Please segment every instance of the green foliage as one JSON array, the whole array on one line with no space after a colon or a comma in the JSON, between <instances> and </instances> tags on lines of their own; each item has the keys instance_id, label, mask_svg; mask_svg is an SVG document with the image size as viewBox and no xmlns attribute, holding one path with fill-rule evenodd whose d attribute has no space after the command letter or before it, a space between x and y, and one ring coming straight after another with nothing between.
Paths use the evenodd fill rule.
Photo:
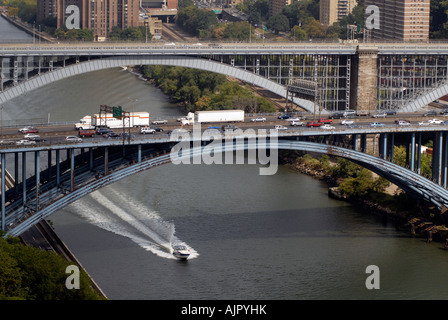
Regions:
<instances>
[{"instance_id":1,"label":"green foliage","mask_svg":"<svg viewBox=\"0 0 448 320\"><path fill-rule=\"evenodd\" d=\"M420 171L422 175L430 176L432 173L432 155L427 153L422 153L420 156L421 160L420 161ZM405 167L407 163L409 163L406 158L406 147L402 146L394 146L394 157L393 162L401 166ZM430 140L428 144L428 145L432 146L432 141Z\"/></svg>"},{"instance_id":2,"label":"green foliage","mask_svg":"<svg viewBox=\"0 0 448 320\"><path fill-rule=\"evenodd\" d=\"M146 66L142 68L144 76L153 80L165 94L171 96L173 100L183 105L187 111L208 110L239 109L249 112L275 112L275 107L272 102L259 96L255 96L249 87L243 87L237 83L228 81L224 75L195 69L165 66Z\"/></svg>"},{"instance_id":3,"label":"green foliage","mask_svg":"<svg viewBox=\"0 0 448 320\"><path fill-rule=\"evenodd\" d=\"M277 34L280 32L288 31L290 29L289 24L288 18L284 15L280 13L278 13L274 15L267 21L267 27L272 30Z\"/></svg>"},{"instance_id":4,"label":"green foliage","mask_svg":"<svg viewBox=\"0 0 448 320\"><path fill-rule=\"evenodd\" d=\"M59 28L54 31L54 35L57 39L62 40L77 41L75 40L92 41L94 40L94 33L92 29L72 29L68 30L64 27L65 28Z\"/></svg>"},{"instance_id":5,"label":"green foliage","mask_svg":"<svg viewBox=\"0 0 448 320\"><path fill-rule=\"evenodd\" d=\"M189 6L178 10L176 18L176 22L180 27L196 36L204 37L209 34L213 26L217 24L218 22L216 15L212 10L204 9L200 9L194 6Z\"/></svg>"},{"instance_id":6,"label":"green foliage","mask_svg":"<svg viewBox=\"0 0 448 320\"><path fill-rule=\"evenodd\" d=\"M76 289L70 290L66 288L65 282L69 274L65 273L66 267L72 264L53 252L45 251L30 247L25 246L19 242L17 238L0 239L0 299L44 300L102 299L90 286L90 281L86 273L82 269L80 275L80 289Z\"/></svg>"}]
</instances>

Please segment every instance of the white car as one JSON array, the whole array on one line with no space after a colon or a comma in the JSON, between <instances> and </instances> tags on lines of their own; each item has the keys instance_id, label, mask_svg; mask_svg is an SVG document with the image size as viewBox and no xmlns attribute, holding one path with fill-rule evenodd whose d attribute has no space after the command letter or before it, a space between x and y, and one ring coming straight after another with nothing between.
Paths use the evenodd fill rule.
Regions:
<instances>
[{"instance_id":1,"label":"white car","mask_svg":"<svg viewBox=\"0 0 448 320\"><path fill-rule=\"evenodd\" d=\"M156 120L151 123L153 124L166 124L167 122L167 120Z\"/></svg>"},{"instance_id":2,"label":"white car","mask_svg":"<svg viewBox=\"0 0 448 320\"><path fill-rule=\"evenodd\" d=\"M382 113L378 113L371 116L374 118L384 118L388 115L384 112L380 112Z\"/></svg>"},{"instance_id":3,"label":"white car","mask_svg":"<svg viewBox=\"0 0 448 320\"><path fill-rule=\"evenodd\" d=\"M40 140L40 135L30 133L25 135L24 136L25 139L34 140Z\"/></svg>"},{"instance_id":4,"label":"white car","mask_svg":"<svg viewBox=\"0 0 448 320\"><path fill-rule=\"evenodd\" d=\"M427 123L432 124L441 124L445 121L438 119L432 119L427 121L429 122Z\"/></svg>"},{"instance_id":5,"label":"white car","mask_svg":"<svg viewBox=\"0 0 448 320\"><path fill-rule=\"evenodd\" d=\"M417 125L422 126L428 126L432 124L426 121L421 121L417 123L419 124Z\"/></svg>"},{"instance_id":6,"label":"white car","mask_svg":"<svg viewBox=\"0 0 448 320\"><path fill-rule=\"evenodd\" d=\"M410 123L406 121L398 121L397 125L400 126L410 126Z\"/></svg>"},{"instance_id":7,"label":"white car","mask_svg":"<svg viewBox=\"0 0 448 320\"><path fill-rule=\"evenodd\" d=\"M76 137L78 136L66 136L65 140L67 141L65 142L82 142L82 138Z\"/></svg>"},{"instance_id":8,"label":"white car","mask_svg":"<svg viewBox=\"0 0 448 320\"><path fill-rule=\"evenodd\" d=\"M292 122L294 121L297 122L301 121L300 120L300 118L298 117L292 117L285 120Z\"/></svg>"},{"instance_id":9,"label":"white car","mask_svg":"<svg viewBox=\"0 0 448 320\"><path fill-rule=\"evenodd\" d=\"M290 124L292 126L302 126L305 124L301 121L291 121Z\"/></svg>"},{"instance_id":10,"label":"white car","mask_svg":"<svg viewBox=\"0 0 448 320\"><path fill-rule=\"evenodd\" d=\"M16 145L35 145L36 143L35 141L27 140L20 140L16 142Z\"/></svg>"},{"instance_id":11,"label":"white car","mask_svg":"<svg viewBox=\"0 0 448 320\"><path fill-rule=\"evenodd\" d=\"M252 121L250 122L265 122L266 120L266 118L259 116L250 120Z\"/></svg>"},{"instance_id":12,"label":"white car","mask_svg":"<svg viewBox=\"0 0 448 320\"><path fill-rule=\"evenodd\" d=\"M335 127L328 124L325 124L323 125L319 128L326 130L331 130L335 129Z\"/></svg>"},{"instance_id":13,"label":"white car","mask_svg":"<svg viewBox=\"0 0 448 320\"><path fill-rule=\"evenodd\" d=\"M147 127L143 127L141 128L140 129L140 133L143 134L152 134L156 133L156 130L153 128Z\"/></svg>"},{"instance_id":14,"label":"white car","mask_svg":"<svg viewBox=\"0 0 448 320\"><path fill-rule=\"evenodd\" d=\"M343 125L350 125L354 124L354 121L352 120L351 120L346 119L342 120L340 124Z\"/></svg>"},{"instance_id":15,"label":"white car","mask_svg":"<svg viewBox=\"0 0 448 320\"><path fill-rule=\"evenodd\" d=\"M286 127L282 125L275 125L274 129L279 130L287 130L287 127Z\"/></svg>"}]
</instances>

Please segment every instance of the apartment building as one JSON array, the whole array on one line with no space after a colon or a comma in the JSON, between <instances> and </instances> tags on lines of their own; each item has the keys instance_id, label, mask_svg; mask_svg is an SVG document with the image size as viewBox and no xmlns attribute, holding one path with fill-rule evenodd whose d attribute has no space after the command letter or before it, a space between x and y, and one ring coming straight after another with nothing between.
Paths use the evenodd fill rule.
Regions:
<instances>
[{"instance_id":1,"label":"apartment building","mask_svg":"<svg viewBox=\"0 0 448 320\"><path fill-rule=\"evenodd\" d=\"M352 12L353 8L357 5L357 0L320 0L320 15L319 19L322 24L329 26L345 17Z\"/></svg>"},{"instance_id":2,"label":"apartment building","mask_svg":"<svg viewBox=\"0 0 448 320\"><path fill-rule=\"evenodd\" d=\"M269 8L271 16L281 12L284 6L292 4L295 0L270 0L270 8Z\"/></svg>"},{"instance_id":3,"label":"apartment building","mask_svg":"<svg viewBox=\"0 0 448 320\"><path fill-rule=\"evenodd\" d=\"M66 19L70 16L71 12L66 13L66 8L70 5L76 5L79 9L79 18L80 28L94 29L95 38L102 38L107 37L113 26L117 26L123 29L130 27L134 27L138 26L139 14L139 0L37 0L37 21L41 21L45 18L54 16L57 20L57 28L64 27Z\"/></svg>"},{"instance_id":4,"label":"apartment building","mask_svg":"<svg viewBox=\"0 0 448 320\"><path fill-rule=\"evenodd\" d=\"M401 41L413 41L418 42L427 41L429 37L430 9L430 0L365 0L365 6L374 5L378 7L380 16L379 21L379 29L371 29L371 40ZM366 14L368 17L370 14Z\"/></svg>"}]
</instances>

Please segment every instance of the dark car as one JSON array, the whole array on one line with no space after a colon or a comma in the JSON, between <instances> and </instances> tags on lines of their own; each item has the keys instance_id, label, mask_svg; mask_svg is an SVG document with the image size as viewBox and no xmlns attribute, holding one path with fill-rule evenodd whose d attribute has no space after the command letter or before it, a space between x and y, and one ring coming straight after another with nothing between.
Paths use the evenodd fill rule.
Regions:
<instances>
[{"instance_id":1,"label":"dark car","mask_svg":"<svg viewBox=\"0 0 448 320\"><path fill-rule=\"evenodd\" d=\"M341 112L337 112L339 113L333 113L332 116L331 114L329 118L332 119L340 119L344 117L344 114Z\"/></svg>"},{"instance_id":2,"label":"dark car","mask_svg":"<svg viewBox=\"0 0 448 320\"><path fill-rule=\"evenodd\" d=\"M437 112L435 111L427 111L429 112L425 112L423 115L424 117L429 116L436 116L437 114Z\"/></svg>"},{"instance_id":3,"label":"dark car","mask_svg":"<svg viewBox=\"0 0 448 320\"><path fill-rule=\"evenodd\" d=\"M163 132L163 129L159 127L151 126L150 128L155 130L155 132Z\"/></svg>"},{"instance_id":4,"label":"dark car","mask_svg":"<svg viewBox=\"0 0 448 320\"><path fill-rule=\"evenodd\" d=\"M235 130L239 128L231 124L226 124L222 126L222 131L231 130Z\"/></svg>"},{"instance_id":5,"label":"dark car","mask_svg":"<svg viewBox=\"0 0 448 320\"><path fill-rule=\"evenodd\" d=\"M120 134L114 132L110 132L108 133L103 135L103 137L110 139L116 139L120 138Z\"/></svg>"},{"instance_id":6,"label":"dark car","mask_svg":"<svg viewBox=\"0 0 448 320\"><path fill-rule=\"evenodd\" d=\"M394 110L389 110L385 112L387 113L385 114L390 115L395 115L398 113Z\"/></svg>"},{"instance_id":7,"label":"dark car","mask_svg":"<svg viewBox=\"0 0 448 320\"><path fill-rule=\"evenodd\" d=\"M98 128L96 132L97 135L104 135L108 133L113 132L111 129L107 128Z\"/></svg>"},{"instance_id":8,"label":"dark car","mask_svg":"<svg viewBox=\"0 0 448 320\"><path fill-rule=\"evenodd\" d=\"M448 109L443 109L440 113L440 115L448 115Z\"/></svg>"},{"instance_id":9,"label":"dark car","mask_svg":"<svg viewBox=\"0 0 448 320\"><path fill-rule=\"evenodd\" d=\"M278 119L287 119L291 118L291 115L289 114L283 114L279 116Z\"/></svg>"}]
</instances>

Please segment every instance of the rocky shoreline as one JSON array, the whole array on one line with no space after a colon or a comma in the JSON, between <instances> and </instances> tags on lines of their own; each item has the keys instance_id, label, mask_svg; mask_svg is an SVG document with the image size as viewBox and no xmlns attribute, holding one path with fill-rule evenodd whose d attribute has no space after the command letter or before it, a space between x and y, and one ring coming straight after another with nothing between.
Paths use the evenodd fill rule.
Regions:
<instances>
[{"instance_id":1,"label":"rocky shoreline","mask_svg":"<svg viewBox=\"0 0 448 320\"><path fill-rule=\"evenodd\" d=\"M440 212L434 214L434 208L426 207L421 210L429 210L432 212L425 215L423 211L419 214L403 211L394 210L379 203L366 199L349 197L342 193L339 189L340 180L336 179L330 175L325 170L318 168L313 168L297 160L297 157L292 157L283 155L279 162L284 166L290 169L320 180L328 185L328 197L342 201L346 201L356 206L361 208L368 213L380 217L384 223L392 223L397 230L409 233L410 237L419 237L426 238L427 242L435 241L444 243L445 249L448 249L448 229L442 224L447 218Z\"/></svg>"}]
</instances>

